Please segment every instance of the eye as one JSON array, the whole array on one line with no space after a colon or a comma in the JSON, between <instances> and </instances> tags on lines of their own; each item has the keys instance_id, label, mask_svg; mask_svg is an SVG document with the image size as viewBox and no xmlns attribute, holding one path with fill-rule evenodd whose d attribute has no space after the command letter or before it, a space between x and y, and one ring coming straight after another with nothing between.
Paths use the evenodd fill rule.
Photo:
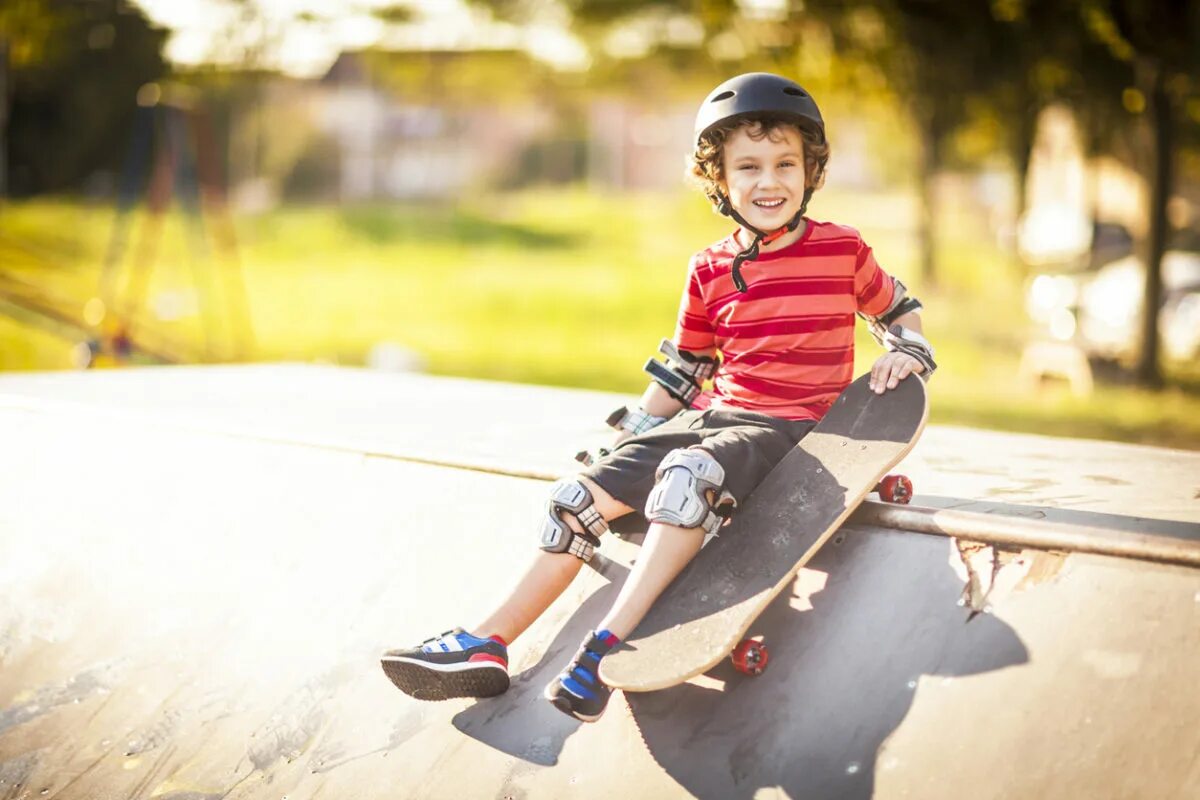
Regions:
<instances>
[{"instance_id":1,"label":"eye","mask_svg":"<svg viewBox=\"0 0 1200 800\"><path fill-rule=\"evenodd\" d=\"M739 167L740 170L750 170L757 169L757 166L752 164L744 164Z\"/></svg>"}]
</instances>

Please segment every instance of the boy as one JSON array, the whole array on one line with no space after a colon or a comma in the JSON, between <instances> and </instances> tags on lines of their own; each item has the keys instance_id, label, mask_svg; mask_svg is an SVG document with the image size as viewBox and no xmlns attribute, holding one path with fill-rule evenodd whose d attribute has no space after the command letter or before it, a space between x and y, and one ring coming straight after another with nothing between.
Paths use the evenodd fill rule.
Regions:
<instances>
[{"instance_id":1,"label":"boy","mask_svg":"<svg viewBox=\"0 0 1200 800\"><path fill-rule=\"evenodd\" d=\"M785 77L753 72L727 81L708 95L697 116L692 172L717 210L739 223L737 231L691 258L669 362L651 372L653 379L635 410L619 409L609 421L619 430L613 450L577 476L554 484L541 531L541 549L515 588L491 614L469 630L455 629L413 648L389 651L381 659L386 674L402 691L423 699L496 695L508 689L507 647L562 593L594 551L610 520L641 508L650 524L640 554L613 606L544 694L557 708L579 720L594 721L603 713L611 691L597 678L599 660L634 629L658 595L700 549L706 535L717 531L769 471L818 421L852 379L854 314L862 315L887 351L872 367L871 387L880 394L914 372L926 379L935 368L932 349L920 333L919 302L906 296L904 286L883 273L855 229L807 219L804 214L813 191L822 185L829 152L821 113L807 92Z\"/></svg>"}]
</instances>

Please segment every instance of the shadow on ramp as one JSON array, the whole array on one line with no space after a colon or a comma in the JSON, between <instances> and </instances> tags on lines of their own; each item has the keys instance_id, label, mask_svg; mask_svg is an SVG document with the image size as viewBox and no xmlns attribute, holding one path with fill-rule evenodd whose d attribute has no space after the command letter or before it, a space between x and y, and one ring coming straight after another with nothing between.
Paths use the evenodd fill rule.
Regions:
<instances>
[{"instance_id":1,"label":"shadow on ramp","mask_svg":"<svg viewBox=\"0 0 1200 800\"><path fill-rule=\"evenodd\" d=\"M452 719L454 727L471 738L527 763L513 768L518 772L529 765L556 766L566 740L581 727L582 723L563 714L542 698L544 687L564 668L583 640L612 605L629 570L615 561L598 554L594 563L601 560L600 573L608 582L589 596L567 620L544 651L537 663L514 676L508 691L493 702L481 702L468 707Z\"/></svg>"},{"instance_id":2,"label":"shadow on ramp","mask_svg":"<svg viewBox=\"0 0 1200 800\"><path fill-rule=\"evenodd\" d=\"M811 574L827 573L825 588L811 595L812 610L799 610L807 603L786 593L759 618L749 633L763 636L771 648L771 667L756 679L739 675L727 661L703 678L664 691L625 695L641 735L654 760L691 794L703 798L752 798L761 787L780 787L789 797L866 798L873 796L876 770L890 766L881 756L886 741L907 716L923 676L963 677L1028 662L1028 651L1011 627L985 614L966 622L968 612L957 604L963 585L949 564L945 540L890 533L843 536L827 545L808 566Z\"/></svg>"}]
</instances>

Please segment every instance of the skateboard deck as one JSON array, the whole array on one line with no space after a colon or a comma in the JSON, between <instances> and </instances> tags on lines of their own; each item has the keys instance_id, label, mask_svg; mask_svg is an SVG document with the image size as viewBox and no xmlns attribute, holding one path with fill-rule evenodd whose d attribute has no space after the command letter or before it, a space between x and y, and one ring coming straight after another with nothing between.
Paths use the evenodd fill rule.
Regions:
<instances>
[{"instance_id":1,"label":"skateboard deck","mask_svg":"<svg viewBox=\"0 0 1200 800\"><path fill-rule=\"evenodd\" d=\"M772 470L717 538L711 540L670 584L629 638L600 662L599 676L609 686L627 691L653 691L679 684L713 667L734 650L751 624L888 472L911 450L927 422L928 408L924 383L915 375L902 380L896 388L879 395L869 390L869 374L854 381L838 398L820 423Z\"/></svg>"}]
</instances>

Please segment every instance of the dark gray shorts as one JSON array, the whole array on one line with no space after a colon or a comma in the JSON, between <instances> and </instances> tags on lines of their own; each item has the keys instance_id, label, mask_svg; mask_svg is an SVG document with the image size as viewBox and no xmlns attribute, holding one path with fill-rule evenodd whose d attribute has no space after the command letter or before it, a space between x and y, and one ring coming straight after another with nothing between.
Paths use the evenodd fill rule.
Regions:
<instances>
[{"instance_id":1,"label":"dark gray shorts","mask_svg":"<svg viewBox=\"0 0 1200 800\"><path fill-rule=\"evenodd\" d=\"M671 450L696 446L706 451L726 470L726 487L741 504L768 473L816 424L812 420L790 421L751 411L711 410L687 410L647 432L623 441L609 454L581 473L592 480L612 496L641 514L654 484L656 468Z\"/></svg>"}]
</instances>

